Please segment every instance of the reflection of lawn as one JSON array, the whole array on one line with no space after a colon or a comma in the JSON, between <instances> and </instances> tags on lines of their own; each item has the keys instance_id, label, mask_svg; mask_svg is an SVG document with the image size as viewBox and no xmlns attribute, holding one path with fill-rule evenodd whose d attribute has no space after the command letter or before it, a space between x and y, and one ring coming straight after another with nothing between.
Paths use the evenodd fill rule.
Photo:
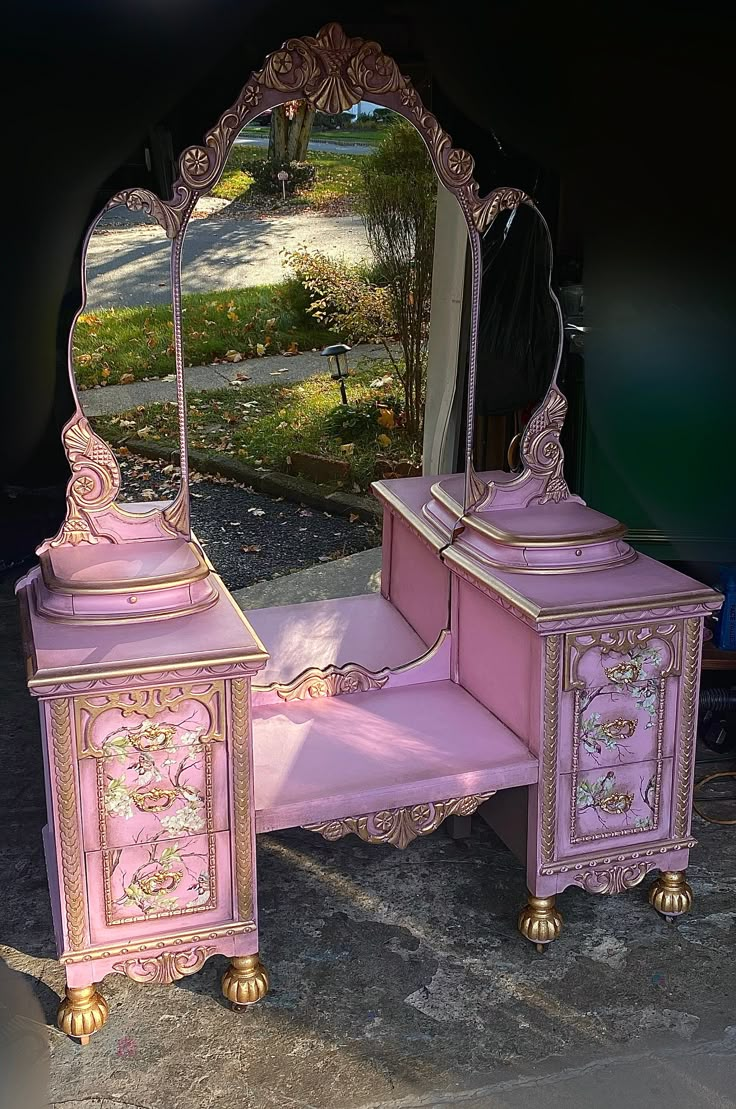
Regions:
<instances>
[{"instance_id":1,"label":"reflection of lawn","mask_svg":"<svg viewBox=\"0 0 736 1109\"><path fill-rule=\"evenodd\" d=\"M286 471L290 454L299 451L346 460L350 465L349 488L354 483L365 489L374 478L377 458L414 459L416 455L404 431L399 428L388 428L378 422L379 411L376 407L375 429L370 429L351 444L327 433L325 420L339 405L339 393L333 380L324 373L299 382L236 387L188 394L189 443L191 447L229 453L248 464ZM147 404L145 410L94 418L94 427L109 441L118 443L128 437L143 437L154 441L175 443L178 439L176 404ZM378 401L390 404L398 384L391 380L391 364L372 362L370 366L351 375L346 384L350 404Z\"/></svg>"},{"instance_id":2,"label":"reflection of lawn","mask_svg":"<svg viewBox=\"0 0 736 1109\"><path fill-rule=\"evenodd\" d=\"M351 200L356 192L359 179L359 166L364 155L309 151L308 160L316 166L317 174L316 179L311 189L300 192L293 199L294 203L303 208L321 210L338 200ZM266 151L235 145L231 151L222 177L212 191L212 195L230 200L243 197L248 194L253 180L246 168L254 161L266 159Z\"/></svg>"},{"instance_id":3,"label":"reflection of lawn","mask_svg":"<svg viewBox=\"0 0 736 1109\"><path fill-rule=\"evenodd\" d=\"M225 356L228 351L238 351L245 358L288 351L304 351L334 342L335 336L307 314L308 296L297 281L285 281L279 284L183 295L183 344L185 365L205 365ZM99 310L81 314L74 331L73 350L77 381L82 388L165 376L174 372L173 327L171 308L165 304Z\"/></svg>"}]
</instances>

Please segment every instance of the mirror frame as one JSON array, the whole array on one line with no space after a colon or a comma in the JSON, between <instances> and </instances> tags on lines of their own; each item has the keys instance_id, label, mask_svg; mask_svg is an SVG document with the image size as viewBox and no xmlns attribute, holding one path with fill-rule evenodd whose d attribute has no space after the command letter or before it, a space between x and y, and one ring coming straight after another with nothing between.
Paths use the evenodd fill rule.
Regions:
<instances>
[{"instance_id":1,"label":"mirror frame","mask_svg":"<svg viewBox=\"0 0 736 1109\"><path fill-rule=\"evenodd\" d=\"M482 266L481 235L499 213L526 203L536 208L531 197L518 188L500 187L481 197L471 154L456 146L395 63L376 42L348 37L337 23L326 24L315 36L290 39L267 57L261 69L253 72L238 97L199 144L186 148L179 157L179 175L166 202L147 189L133 188L115 193L102 212L120 204L153 217L171 241L171 275L177 396L180 434L181 489L169 508L140 515L138 536L151 538L151 526L179 536L190 537L186 419L182 338L181 291L181 255L184 236L197 199L212 188L223 172L230 149L243 127L265 110L295 99L307 99L317 108L334 115L364 98L394 111L410 121L422 137L439 180L458 199L468 230L472 268L463 515L482 505L506 500L506 490L524 485L524 501L561 500L570 496L563 474L563 454L559 439L568 403L557 387L559 356L547 392L524 431L520 451L523 471L510 483L499 486L484 482L473 469L473 456L478 328ZM120 473L110 448L91 429L80 407L71 358L72 334L83 303L72 325L69 341L69 374L77 409L61 434L72 472L67 491L67 515L57 536L39 548L100 541L122 542L109 528L110 517L132 517L114 501L120 488ZM86 303L85 259L97 218L86 235L83 252L83 290Z\"/></svg>"}]
</instances>

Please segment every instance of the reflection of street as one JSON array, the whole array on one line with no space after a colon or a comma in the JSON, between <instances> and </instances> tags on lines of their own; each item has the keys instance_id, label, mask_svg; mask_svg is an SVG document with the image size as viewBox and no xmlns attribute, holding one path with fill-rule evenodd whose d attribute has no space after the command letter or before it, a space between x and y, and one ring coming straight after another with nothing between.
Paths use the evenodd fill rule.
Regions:
<instances>
[{"instance_id":1,"label":"reflection of street","mask_svg":"<svg viewBox=\"0 0 736 1109\"><path fill-rule=\"evenodd\" d=\"M332 142L328 140L310 139L309 150L317 152L325 152L343 154L350 154L369 155L375 151L375 144L365 143ZM239 136L235 141L236 145L268 148L269 142L268 134L262 136Z\"/></svg>"},{"instance_id":2,"label":"reflection of street","mask_svg":"<svg viewBox=\"0 0 736 1109\"><path fill-rule=\"evenodd\" d=\"M287 218L248 220L211 218L192 222L187 231L183 250L182 289L185 294L276 283L284 279L285 271L280 252L302 246L356 263L371 257L360 216L335 217L294 214ZM141 225L92 236L87 257L88 303L89 309L164 303L171 300L169 269L170 243L157 225Z\"/></svg>"}]
</instances>

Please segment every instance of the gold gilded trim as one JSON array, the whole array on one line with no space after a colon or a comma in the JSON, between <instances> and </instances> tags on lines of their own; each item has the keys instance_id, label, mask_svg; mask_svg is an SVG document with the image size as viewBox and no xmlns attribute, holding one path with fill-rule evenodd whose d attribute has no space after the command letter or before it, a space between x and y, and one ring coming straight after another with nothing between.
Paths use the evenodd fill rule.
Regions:
<instances>
[{"instance_id":1,"label":"gold gilded trim","mask_svg":"<svg viewBox=\"0 0 736 1109\"><path fill-rule=\"evenodd\" d=\"M608 869L589 870L575 875L575 882L583 887L589 893L605 895L618 894L635 887L642 882L649 870L657 866L657 861L653 860L640 862L625 866L615 866Z\"/></svg>"},{"instance_id":2,"label":"gold gilded trim","mask_svg":"<svg viewBox=\"0 0 736 1109\"><path fill-rule=\"evenodd\" d=\"M691 796L694 771L695 731L697 708L697 696L701 654L701 639L702 621L698 618L685 620L684 658L680 705L679 747L676 768L674 835L680 837L687 835L690 823Z\"/></svg>"},{"instance_id":3,"label":"gold gilded trim","mask_svg":"<svg viewBox=\"0 0 736 1109\"><path fill-rule=\"evenodd\" d=\"M50 719L54 761L55 794L58 816L63 892L68 940L72 951L84 947L85 935L85 912L78 819L70 704L68 697L50 701Z\"/></svg>"},{"instance_id":4,"label":"gold gilded trim","mask_svg":"<svg viewBox=\"0 0 736 1109\"><path fill-rule=\"evenodd\" d=\"M477 531L506 546L518 547L553 548L563 548L569 546L579 546L615 540L624 536L627 530L625 525L617 523L610 527L596 532L581 534L574 534L564 537L554 537L530 534L522 535L496 526L470 512L463 515L463 524L468 529ZM458 516L462 516L462 505L443 489L441 482L437 482L430 488L431 495L445 507Z\"/></svg>"},{"instance_id":5,"label":"gold gilded trim","mask_svg":"<svg viewBox=\"0 0 736 1109\"><path fill-rule=\"evenodd\" d=\"M120 579L96 582L94 584L78 583L58 577L53 571L49 552L45 551L38 557L44 582L51 591L68 595L85 594L114 594L137 593L154 590L163 587L190 584L205 578L210 574L210 570L195 544L189 541L187 545L195 556L196 567L169 575L162 575L145 578L130 579L124 584L120 584Z\"/></svg>"},{"instance_id":6,"label":"gold gilded trim","mask_svg":"<svg viewBox=\"0 0 736 1109\"><path fill-rule=\"evenodd\" d=\"M660 623L656 621L643 622L628 628L598 628L576 633L568 633L565 638L564 682L563 687L566 691L584 688L585 683L577 677L577 668L581 659L590 649L599 648L602 656L611 653L622 653L655 639L665 642L669 649L669 663L659 674L664 678L680 673L682 654L682 620L668 620Z\"/></svg>"},{"instance_id":7,"label":"gold gilded trim","mask_svg":"<svg viewBox=\"0 0 736 1109\"><path fill-rule=\"evenodd\" d=\"M381 481L377 481L372 484L371 488L378 500L383 502L389 509L393 511L427 542L435 551L440 552L447 542L447 538L437 533L437 531L416 514Z\"/></svg>"},{"instance_id":8,"label":"gold gilded trim","mask_svg":"<svg viewBox=\"0 0 736 1109\"><path fill-rule=\"evenodd\" d=\"M113 971L123 974L136 983L147 984L170 985L174 982L198 972L208 957L216 951L215 946L200 946L181 952L165 952L155 957L126 960L113 965Z\"/></svg>"},{"instance_id":9,"label":"gold gilded trim","mask_svg":"<svg viewBox=\"0 0 736 1109\"><path fill-rule=\"evenodd\" d=\"M246 678L234 678L231 683L231 732L234 824L235 880L239 916L253 917L253 873L250 790L250 740L248 686Z\"/></svg>"},{"instance_id":10,"label":"gold gilded trim","mask_svg":"<svg viewBox=\"0 0 736 1109\"><path fill-rule=\"evenodd\" d=\"M371 671L357 663L352 662L324 667L311 667L303 671L288 683L273 682L267 685L252 684L253 692L266 693L275 692L279 698L286 701L314 697L343 695L381 688L386 685L391 676L408 672L430 660L440 651L450 634L449 629L443 629L434 643L422 655L397 667Z\"/></svg>"},{"instance_id":11,"label":"gold gilded trim","mask_svg":"<svg viewBox=\"0 0 736 1109\"><path fill-rule=\"evenodd\" d=\"M81 963L90 963L120 955L135 954L151 950L164 949L207 940L214 940L256 931L257 925L253 919L203 931L197 930L159 937L143 942L139 942L135 940L94 947L87 947L83 954L73 954L65 951L58 957L62 965L73 965Z\"/></svg>"},{"instance_id":12,"label":"gold gilded trim","mask_svg":"<svg viewBox=\"0 0 736 1109\"><path fill-rule=\"evenodd\" d=\"M621 604L599 605L582 605L575 607L553 606L541 607L519 592L512 586L491 574L484 572L477 562L465 555L455 547L447 547L442 554L443 561L451 568L455 565L466 572L470 580L486 586L537 622L582 619L589 617L603 617L613 614L630 612L634 614L650 610L663 609L668 611L680 605L694 606L700 604L713 606L722 602L722 596L717 591L709 589L694 592L642 597L634 601Z\"/></svg>"},{"instance_id":13,"label":"gold gilded trim","mask_svg":"<svg viewBox=\"0 0 736 1109\"><path fill-rule=\"evenodd\" d=\"M434 832L445 819L453 815L470 816L483 803L494 795L496 790L465 797L425 803L399 808L382 810L378 812L317 823L304 826L306 830L317 832L329 841L334 841L352 833L369 844L388 844L400 849L406 848L414 839Z\"/></svg>"},{"instance_id":14,"label":"gold gilded trim","mask_svg":"<svg viewBox=\"0 0 736 1109\"><path fill-rule=\"evenodd\" d=\"M194 683L146 688L138 687L108 692L92 693L74 698L74 706L78 754L80 758L91 757L104 758L104 752L91 743L90 731L98 717L107 712L119 710L123 717L141 715L150 720L159 713L174 710L183 703L192 701L202 706L208 714L210 726L207 732L200 737L200 742L221 741L225 739L225 693L223 680L203 681Z\"/></svg>"},{"instance_id":15,"label":"gold gilded trim","mask_svg":"<svg viewBox=\"0 0 736 1109\"><path fill-rule=\"evenodd\" d=\"M557 789L557 763L560 663L562 636L556 635L545 638L545 662L543 718L543 744L540 785L541 789L540 840L542 865L548 864L553 860L556 833Z\"/></svg>"},{"instance_id":16,"label":"gold gilded trim","mask_svg":"<svg viewBox=\"0 0 736 1109\"><path fill-rule=\"evenodd\" d=\"M619 864L629 860L650 859L674 852L691 849L697 845L697 841L691 838L683 840L658 841L654 847L648 845L623 851L614 850L606 854L576 855L567 861L543 867L539 872L542 876L550 876L556 874L572 874L601 867L606 867L613 863ZM656 861L653 865L659 865Z\"/></svg>"}]
</instances>

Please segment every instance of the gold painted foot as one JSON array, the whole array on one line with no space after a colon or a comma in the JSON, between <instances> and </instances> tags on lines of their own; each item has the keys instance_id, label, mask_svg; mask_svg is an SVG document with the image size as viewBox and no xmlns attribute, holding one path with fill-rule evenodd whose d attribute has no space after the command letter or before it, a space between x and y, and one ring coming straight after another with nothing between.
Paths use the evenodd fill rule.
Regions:
<instances>
[{"instance_id":1,"label":"gold painted foot","mask_svg":"<svg viewBox=\"0 0 736 1109\"><path fill-rule=\"evenodd\" d=\"M108 1017L108 1004L94 984L86 987L66 987L66 992L57 1012L57 1025L62 1032L71 1037L79 1040L84 1047L88 1044L91 1036L103 1027Z\"/></svg>"},{"instance_id":2,"label":"gold painted foot","mask_svg":"<svg viewBox=\"0 0 736 1109\"><path fill-rule=\"evenodd\" d=\"M230 1002L234 1009L239 1010L262 999L268 993L269 985L268 974L257 953L253 955L233 957L222 979L222 992L226 999Z\"/></svg>"},{"instance_id":3,"label":"gold painted foot","mask_svg":"<svg viewBox=\"0 0 736 1109\"><path fill-rule=\"evenodd\" d=\"M669 921L688 912L692 906L693 897L692 890L686 879L686 872L663 871L650 887L649 894L649 902L659 914Z\"/></svg>"},{"instance_id":4,"label":"gold painted foot","mask_svg":"<svg viewBox=\"0 0 736 1109\"><path fill-rule=\"evenodd\" d=\"M555 896L545 897L537 897L530 894L527 904L521 911L518 918L518 928L522 936L535 944L538 951L543 952L546 946L560 935L562 927L562 917L560 913L555 907Z\"/></svg>"}]
</instances>

